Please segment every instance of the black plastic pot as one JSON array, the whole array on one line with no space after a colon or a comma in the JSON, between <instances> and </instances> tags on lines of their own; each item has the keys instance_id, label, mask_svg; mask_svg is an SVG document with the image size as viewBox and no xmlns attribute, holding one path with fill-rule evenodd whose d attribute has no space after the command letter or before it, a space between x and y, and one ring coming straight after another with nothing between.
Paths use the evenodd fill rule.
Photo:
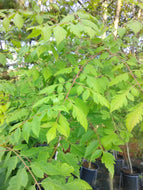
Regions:
<instances>
[{"instance_id":1,"label":"black plastic pot","mask_svg":"<svg viewBox=\"0 0 143 190\"><path fill-rule=\"evenodd\" d=\"M94 163L92 163L96 169L90 169L82 166L80 170L80 178L82 179L92 186L92 188L96 188L96 183L97 175L98 171L98 165Z\"/></svg>"},{"instance_id":2,"label":"black plastic pot","mask_svg":"<svg viewBox=\"0 0 143 190\"><path fill-rule=\"evenodd\" d=\"M97 178L96 182L97 180L96 185L96 189L98 186L99 190L110 190L109 175L109 174L108 170L105 166L100 160L96 160L96 162L98 166L98 173Z\"/></svg>"},{"instance_id":3,"label":"black plastic pot","mask_svg":"<svg viewBox=\"0 0 143 190\"><path fill-rule=\"evenodd\" d=\"M123 156L118 155L117 159L116 159L114 167L115 171L115 176L120 176L121 174L121 170L124 166L124 161Z\"/></svg>"},{"instance_id":4,"label":"black plastic pot","mask_svg":"<svg viewBox=\"0 0 143 190\"><path fill-rule=\"evenodd\" d=\"M122 184L123 190L141 190L143 189L141 181L141 177L142 177L140 173L140 170L136 168L133 168L133 170L134 170L138 173L130 174L129 174L125 172L127 169L128 168L124 168L122 172Z\"/></svg>"}]
</instances>

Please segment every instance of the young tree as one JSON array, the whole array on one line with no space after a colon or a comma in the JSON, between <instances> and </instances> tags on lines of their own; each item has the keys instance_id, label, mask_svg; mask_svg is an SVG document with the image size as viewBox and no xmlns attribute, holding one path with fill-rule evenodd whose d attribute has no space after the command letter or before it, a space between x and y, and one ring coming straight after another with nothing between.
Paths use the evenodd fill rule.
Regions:
<instances>
[{"instance_id":1,"label":"young tree","mask_svg":"<svg viewBox=\"0 0 143 190\"><path fill-rule=\"evenodd\" d=\"M120 151L120 145L128 142L132 131L136 125L140 125L142 121L143 106L142 99L142 57L140 43L143 26L140 19L135 20L136 14L135 12L133 18L126 18L127 11L131 15L131 10L127 9L125 16L122 14L126 7L126 3L122 7L119 25L117 35L115 40L113 33L114 29L115 11L116 4L108 1L112 6L106 7L112 10L104 26L103 19L102 1L81 2L84 7L76 12L71 12L74 6L79 9L79 3L75 2L58 1L52 5L53 9L49 8L45 1L40 1L45 7L41 10L39 5L33 0L32 6L32 10L2 10L0 15L1 17L1 45L3 48L0 53L1 66L8 67L7 71L10 80L1 77L0 86L0 171L2 174L0 177L1 189L35 189L35 184L40 190L43 186L46 189L90 189L89 185L79 179L79 169L81 165L82 158L86 158L89 161L94 161L99 157L108 169L113 178L114 172L114 156L107 151L112 150ZM135 53L131 54L129 50L133 43L135 46ZM97 13L97 17L90 5L95 5ZM102 40L101 36L106 29L107 33L106 37ZM12 63L13 69L9 69ZM75 180L73 176L78 176ZM64 3L68 3L63 7Z\"/></svg>"}]
</instances>

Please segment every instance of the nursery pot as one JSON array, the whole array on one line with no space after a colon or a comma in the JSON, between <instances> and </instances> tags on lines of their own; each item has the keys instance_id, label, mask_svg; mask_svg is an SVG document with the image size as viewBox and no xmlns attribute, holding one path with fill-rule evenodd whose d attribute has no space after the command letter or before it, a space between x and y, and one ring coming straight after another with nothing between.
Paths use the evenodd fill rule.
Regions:
<instances>
[{"instance_id":1,"label":"nursery pot","mask_svg":"<svg viewBox=\"0 0 143 190\"><path fill-rule=\"evenodd\" d=\"M105 166L101 161L102 160L96 160L96 162L98 166L98 173L96 183L96 188L99 188L99 190L110 190L109 175L109 174L108 170Z\"/></svg>"},{"instance_id":2,"label":"nursery pot","mask_svg":"<svg viewBox=\"0 0 143 190\"><path fill-rule=\"evenodd\" d=\"M90 169L83 166L81 167L80 172L80 178L87 182L89 184L94 188L96 187L96 181L98 169L98 165L94 163L90 164L93 166L94 166L95 169Z\"/></svg>"},{"instance_id":3,"label":"nursery pot","mask_svg":"<svg viewBox=\"0 0 143 190\"><path fill-rule=\"evenodd\" d=\"M140 175L141 177L140 171L139 169L135 169L133 168L136 172L135 174L135 172L132 174L131 174L127 172L128 170L127 168L123 168L122 173L122 182L123 190L141 190L141 182Z\"/></svg>"},{"instance_id":4,"label":"nursery pot","mask_svg":"<svg viewBox=\"0 0 143 190\"><path fill-rule=\"evenodd\" d=\"M118 155L116 160L115 163L114 167L115 171L115 176L120 176L121 174L121 170L124 166L124 161L123 156L119 155Z\"/></svg>"}]
</instances>

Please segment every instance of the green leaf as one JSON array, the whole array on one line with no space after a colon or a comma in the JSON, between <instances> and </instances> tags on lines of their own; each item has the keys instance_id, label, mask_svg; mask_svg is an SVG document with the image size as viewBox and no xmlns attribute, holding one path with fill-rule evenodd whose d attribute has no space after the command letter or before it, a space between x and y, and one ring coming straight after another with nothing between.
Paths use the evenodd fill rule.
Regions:
<instances>
[{"instance_id":1,"label":"green leaf","mask_svg":"<svg viewBox=\"0 0 143 190\"><path fill-rule=\"evenodd\" d=\"M54 138L55 140L56 135L57 125L59 124L55 123L54 124L51 129L49 129L46 135L47 141L49 144Z\"/></svg>"},{"instance_id":2,"label":"green leaf","mask_svg":"<svg viewBox=\"0 0 143 190\"><path fill-rule=\"evenodd\" d=\"M54 105L52 108L53 110L58 111L63 111L69 113L68 108L67 110L66 106L62 105Z\"/></svg>"},{"instance_id":3,"label":"green leaf","mask_svg":"<svg viewBox=\"0 0 143 190\"><path fill-rule=\"evenodd\" d=\"M98 103L102 105L107 107L108 109L109 107L109 103L107 99L105 97L98 93L93 92L92 95L93 93L93 98L94 102L98 104Z\"/></svg>"},{"instance_id":4,"label":"green leaf","mask_svg":"<svg viewBox=\"0 0 143 190\"><path fill-rule=\"evenodd\" d=\"M45 93L49 94L53 93L55 89L57 86L57 84L53 84L55 85L51 85L45 88L38 93L41 94L45 94Z\"/></svg>"},{"instance_id":5,"label":"green leaf","mask_svg":"<svg viewBox=\"0 0 143 190\"><path fill-rule=\"evenodd\" d=\"M17 190L21 190L23 188L21 187L26 187L26 186L28 182L28 176L26 171L25 168L21 168L23 169L19 169L16 175L16 176L11 177L9 183L8 190L13 190L13 189Z\"/></svg>"},{"instance_id":6,"label":"green leaf","mask_svg":"<svg viewBox=\"0 0 143 190\"><path fill-rule=\"evenodd\" d=\"M18 177L17 181L18 179L21 183L22 188L23 187L27 187L26 186L28 182L28 175L26 171L26 168L22 168L21 170L20 168L17 174L17 179Z\"/></svg>"},{"instance_id":7,"label":"green leaf","mask_svg":"<svg viewBox=\"0 0 143 190\"><path fill-rule=\"evenodd\" d=\"M129 132L131 132L136 125L140 122L142 121L143 117L143 103L139 103L139 104L132 108L131 112L127 114L126 119L126 125Z\"/></svg>"},{"instance_id":8,"label":"green leaf","mask_svg":"<svg viewBox=\"0 0 143 190\"><path fill-rule=\"evenodd\" d=\"M60 183L58 183L60 182L56 180L52 180L48 177L47 179L43 180L41 184L42 184L42 187L46 190L58 190L56 189L61 190L65 190L64 185Z\"/></svg>"},{"instance_id":9,"label":"green leaf","mask_svg":"<svg viewBox=\"0 0 143 190\"><path fill-rule=\"evenodd\" d=\"M54 29L54 35L58 46L64 39L65 39L67 34L66 30L59 26L56 26Z\"/></svg>"},{"instance_id":10,"label":"green leaf","mask_svg":"<svg viewBox=\"0 0 143 190\"><path fill-rule=\"evenodd\" d=\"M13 122L17 121L20 121L24 119L28 116L29 112L29 110L25 108L20 108L22 109L13 110L15 111L11 112L7 115L7 119L6 117L8 123L15 121Z\"/></svg>"},{"instance_id":11,"label":"green leaf","mask_svg":"<svg viewBox=\"0 0 143 190\"><path fill-rule=\"evenodd\" d=\"M66 176L70 176L73 171L74 173L74 168L71 166L65 163L62 164L58 163L54 164L50 163L48 163L45 168L47 170L45 170L48 175L57 175Z\"/></svg>"},{"instance_id":12,"label":"green leaf","mask_svg":"<svg viewBox=\"0 0 143 190\"><path fill-rule=\"evenodd\" d=\"M126 31L125 27L121 27L123 28L119 28L118 31L119 36L122 38L126 32Z\"/></svg>"},{"instance_id":13,"label":"green leaf","mask_svg":"<svg viewBox=\"0 0 143 190\"><path fill-rule=\"evenodd\" d=\"M2 158L5 153L5 151L6 149L2 147L0 147L0 161L1 163Z\"/></svg>"},{"instance_id":14,"label":"green leaf","mask_svg":"<svg viewBox=\"0 0 143 190\"><path fill-rule=\"evenodd\" d=\"M89 110L88 101L87 103L82 100L83 99L77 98L76 98L75 102L75 106L76 106L81 110L82 110L85 115L87 116L89 112Z\"/></svg>"},{"instance_id":15,"label":"green leaf","mask_svg":"<svg viewBox=\"0 0 143 190\"><path fill-rule=\"evenodd\" d=\"M30 122L26 122L23 126L22 130L22 134L25 141L28 143L31 132L31 123Z\"/></svg>"},{"instance_id":16,"label":"green leaf","mask_svg":"<svg viewBox=\"0 0 143 190\"><path fill-rule=\"evenodd\" d=\"M85 101L89 98L90 94L90 92L87 88L87 91L86 89L82 95L83 100Z\"/></svg>"},{"instance_id":17,"label":"green leaf","mask_svg":"<svg viewBox=\"0 0 143 190\"><path fill-rule=\"evenodd\" d=\"M64 89L63 84L62 84L58 86L57 89L57 93L60 93L58 94L62 93L63 89Z\"/></svg>"},{"instance_id":18,"label":"green leaf","mask_svg":"<svg viewBox=\"0 0 143 190\"><path fill-rule=\"evenodd\" d=\"M82 135L80 142L82 144L91 140L94 135L93 131L92 130L88 130L87 132Z\"/></svg>"},{"instance_id":19,"label":"green leaf","mask_svg":"<svg viewBox=\"0 0 143 190\"><path fill-rule=\"evenodd\" d=\"M70 133L70 131L69 124L66 118L61 114L60 113L59 122L60 125L57 126L57 130L63 135L66 137L68 137Z\"/></svg>"},{"instance_id":20,"label":"green leaf","mask_svg":"<svg viewBox=\"0 0 143 190\"><path fill-rule=\"evenodd\" d=\"M27 39L32 38L34 38L40 35L41 34L41 30L36 28L32 30L32 32L28 35Z\"/></svg>"},{"instance_id":21,"label":"green leaf","mask_svg":"<svg viewBox=\"0 0 143 190\"><path fill-rule=\"evenodd\" d=\"M66 154L62 152L59 152L58 155L58 160L59 160L63 163L67 163L67 164L72 166L73 168L74 166L74 171L75 169L74 174L77 176L79 176L79 167L77 165L78 161L77 156L76 158L73 154L69 153L66 153Z\"/></svg>"},{"instance_id":22,"label":"green leaf","mask_svg":"<svg viewBox=\"0 0 143 190\"><path fill-rule=\"evenodd\" d=\"M109 84L109 86L112 86L119 83L123 81L127 81L129 77L128 78L128 73L124 73L124 74L119 75L112 80L111 81Z\"/></svg>"},{"instance_id":23,"label":"green leaf","mask_svg":"<svg viewBox=\"0 0 143 190\"><path fill-rule=\"evenodd\" d=\"M24 21L22 17L22 16L17 13L14 18L13 20L14 24L19 28L17 29L21 29L23 27Z\"/></svg>"},{"instance_id":24,"label":"green leaf","mask_svg":"<svg viewBox=\"0 0 143 190\"><path fill-rule=\"evenodd\" d=\"M91 161L95 161L95 159L99 158L102 154L102 150L98 149L100 150L96 150L94 153L93 152L90 159Z\"/></svg>"},{"instance_id":25,"label":"green leaf","mask_svg":"<svg viewBox=\"0 0 143 190\"><path fill-rule=\"evenodd\" d=\"M44 27L41 29L41 34L44 41L50 40L51 34L52 36L52 31L50 27L48 25Z\"/></svg>"},{"instance_id":26,"label":"green leaf","mask_svg":"<svg viewBox=\"0 0 143 190\"><path fill-rule=\"evenodd\" d=\"M77 89L77 94L79 95L83 92L84 88L82 86L78 86Z\"/></svg>"},{"instance_id":27,"label":"green leaf","mask_svg":"<svg viewBox=\"0 0 143 190\"><path fill-rule=\"evenodd\" d=\"M32 170L35 175L39 178L43 178L44 176L44 172L40 166L37 162L33 162L31 165Z\"/></svg>"},{"instance_id":28,"label":"green leaf","mask_svg":"<svg viewBox=\"0 0 143 190\"><path fill-rule=\"evenodd\" d=\"M85 150L85 146L81 146L76 144L77 145L72 144L71 146L71 150L70 148L72 154L76 156L77 156L81 157L79 158L84 157Z\"/></svg>"},{"instance_id":29,"label":"green leaf","mask_svg":"<svg viewBox=\"0 0 143 190\"><path fill-rule=\"evenodd\" d=\"M10 21L6 16L3 20L3 25L6 31L8 31L9 27Z\"/></svg>"},{"instance_id":30,"label":"green leaf","mask_svg":"<svg viewBox=\"0 0 143 190\"><path fill-rule=\"evenodd\" d=\"M49 96L47 97L42 98L36 102L33 106L33 108L41 106L43 104L49 103L47 102L50 100L51 96Z\"/></svg>"},{"instance_id":31,"label":"green leaf","mask_svg":"<svg viewBox=\"0 0 143 190\"><path fill-rule=\"evenodd\" d=\"M101 143L104 147L107 151L108 150L113 149L113 146L116 145L116 146L124 144L123 142L114 131L110 130L112 131L109 130L109 131L106 136L105 134L101 139Z\"/></svg>"},{"instance_id":32,"label":"green leaf","mask_svg":"<svg viewBox=\"0 0 143 190\"><path fill-rule=\"evenodd\" d=\"M97 72L94 66L89 64L87 65L86 66L84 72L89 73L87 74L92 74L94 77L97 76Z\"/></svg>"},{"instance_id":33,"label":"green leaf","mask_svg":"<svg viewBox=\"0 0 143 190\"><path fill-rule=\"evenodd\" d=\"M72 24L70 24L69 29L72 33L78 37L82 36L81 35L81 28L79 28L79 26Z\"/></svg>"},{"instance_id":34,"label":"green leaf","mask_svg":"<svg viewBox=\"0 0 143 190\"><path fill-rule=\"evenodd\" d=\"M65 163L64 162L61 166L61 174L59 174L63 176L67 176L71 175L72 172L74 172L74 168L71 166Z\"/></svg>"},{"instance_id":35,"label":"green leaf","mask_svg":"<svg viewBox=\"0 0 143 190\"><path fill-rule=\"evenodd\" d=\"M36 22L37 20L38 24L42 24L43 22L43 16L39 15L36 15Z\"/></svg>"},{"instance_id":36,"label":"green leaf","mask_svg":"<svg viewBox=\"0 0 143 190\"><path fill-rule=\"evenodd\" d=\"M82 28L82 31L89 35L90 39L94 38L95 36L95 31L90 27L82 25L78 25L80 26L76 25L80 28Z\"/></svg>"},{"instance_id":37,"label":"green leaf","mask_svg":"<svg viewBox=\"0 0 143 190\"><path fill-rule=\"evenodd\" d=\"M68 74L72 72L72 67L68 67L70 68L65 68L60 70L55 73L55 76L64 74Z\"/></svg>"},{"instance_id":38,"label":"green leaf","mask_svg":"<svg viewBox=\"0 0 143 190\"><path fill-rule=\"evenodd\" d=\"M110 153L106 152L103 152L103 155L101 159L102 163L106 164L105 165L105 166L111 174L112 178L114 175L114 168L115 160L114 156Z\"/></svg>"},{"instance_id":39,"label":"green leaf","mask_svg":"<svg viewBox=\"0 0 143 190\"><path fill-rule=\"evenodd\" d=\"M73 14L69 14L63 18L60 23L66 24L64 23L70 22L74 20L74 15Z\"/></svg>"},{"instance_id":40,"label":"green leaf","mask_svg":"<svg viewBox=\"0 0 143 190\"><path fill-rule=\"evenodd\" d=\"M85 114L84 114L83 110L80 109L74 105L73 106L73 110L72 114L75 119L76 116L77 120L78 122L79 120L79 122L83 127L85 130L86 131L87 131L88 125L87 119Z\"/></svg>"},{"instance_id":41,"label":"green leaf","mask_svg":"<svg viewBox=\"0 0 143 190\"><path fill-rule=\"evenodd\" d=\"M116 95L114 96L111 102L111 109L110 109L112 113L114 110L117 110L125 105L126 107L127 103L127 97L128 91L126 91L118 95Z\"/></svg>"},{"instance_id":42,"label":"green leaf","mask_svg":"<svg viewBox=\"0 0 143 190\"><path fill-rule=\"evenodd\" d=\"M5 66L6 64L6 56L4 54L0 53L0 63Z\"/></svg>"},{"instance_id":43,"label":"green leaf","mask_svg":"<svg viewBox=\"0 0 143 190\"><path fill-rule=\"evenodd\" d=\"M35 136L38 137L39 137L40 129L40 124L41 122L39 117L34 117L31 123L31 129Z\"/></svg>"},{"instance_id":44,"label":"green leaf","mask_svg":"<svg viewBox=\"0 0 143 190\"><path fill-rule=\"evenodd\" d=\"M87 85L91 88L95 90L94 91L99 93L100 87L99 89L99 84L98 84L96 79L95 78L95 77L88 76L86 80Z\"/></svg>"},{"instance_id":45,"label":"green leaf","mask_svg":"<svg viewBox=\"0 0 143 190\"><path fill-rule=\"evenodd\" d=\"M84 158L86 158L92 154L98 147L99 145L98 141L94 140L96 141L90 142L90 143L86 148L86 149L85 153Z\"/></svg>"},{"instance_id":46,"label":"green leaf","mask_svg":"<svg viewBox=\"0 0 143 190\"><path fill-rule=\"evenodd\" d=\"M5 179L6 182L7 180L10 175L13 169L14 170L15 169L18 161L17 156L12 156L14 157L10 157L7 161L5 160L4 166L8 167L7 168L7 171Z\"/></svg>"},{"instance_id":47,"label":"green leaf","mask_svg":"<svg viewBox=\"0 0 143 190\"><path fill-rule=\"evenodd\" d=\"M68 183L65 185L67 190L91 190L92 188L86 181L79 179L75 179L75 180L69 183Z\"/></svg>"},{"instance_id":48,"label":"green leaf","mask_svg":"<svg viewBox=\"0 0 143 190\"><path fill-rule=\"evenodd\" d=\"M82 23L84 25L90 27L96 31L98 31L98 26L96 24L89 20L84 20L83 18Z\"/></svg>"},{"instance_id":49,"label":"green leaf","mask_svg":"<svg viewBox=\"0 0 143 190\"><path fill-rule=\"evenodd\" d=\"M17 144L20 139L21 137L21 132L20 128L17 128L14 133L14 136L13 136L15 144L16 142Z\"/></svg>"},{"instance_id":50,"label":"green leaf","mask_svg":"<svg viewBox=\"0 0 143 190\"><path fill-rule=\"evenodd\" d=\"M21 184L19 180L17 180L17 176L14 176L10 178L9 185L7 189L7 190L11 190L15 189L16 190L20 190L21 188Z\"/></svg>"},{"instance_id":51,"label":"green leaf","mask_svg":"<svg viewBox=\"0 0 143 190\"><path fill-rule=\"evenodd\" d=\"M46 67L42 69L42 73L44 77L45 80L49 79L52 75L52 72L50 68L48 67ZM46 34L46 36L47 36L47 35ZM46 40L46 39L45 38L45 40Z\"/></svg>"},{"instance_id":52,"label":"green leaf","mask_svg":"<svg viewBox=\"0 0 143 190\"><path fill-rule=\"evenodd\" d=\"M132 95L136 97L139 96L139 92L136 88L132 88L131 91Z\"/></svg>"},{"instance_id":53,"label":"green leaf","mask_svg":"<svg viewBox=\"0 0 143 190\"><path fill-rule=\"evenodd\" d=\"M127 27L129 28L136 34L143 28L143 24L140 22L136 20L130 20L132 21L128 22Z\"/></svg>"},{"instance_id":54,"label":"green leaf","mask_svg":"<svg viewBox=\"0 0 143 190\"><path fill-rule=\"evenodd\" d=\"M42 184L42 187L46 190L58 190L56 189L61 190L65 190L64 185L60 183L57 182L60 182L56 180L52 180L49 178L44 180L43 180L41 184Z\"/></svg>"}]
</instances>

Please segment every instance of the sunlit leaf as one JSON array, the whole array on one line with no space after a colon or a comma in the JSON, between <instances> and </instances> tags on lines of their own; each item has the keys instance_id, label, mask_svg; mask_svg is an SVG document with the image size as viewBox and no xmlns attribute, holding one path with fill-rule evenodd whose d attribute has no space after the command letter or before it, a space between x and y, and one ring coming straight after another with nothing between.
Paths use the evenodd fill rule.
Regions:
<instances>
[{"instance_id":1,"label":"sunlit leaf","mask_svg":"<svg viewBox=\"0 0 143 190\"><path fill-rule=\"evenodd\" d=\"M21 15L17 13L14 18L13 20L14 24L19 28L17 29L21 29L23 27L24 21Z\"/></svg>"}]
</instances>

